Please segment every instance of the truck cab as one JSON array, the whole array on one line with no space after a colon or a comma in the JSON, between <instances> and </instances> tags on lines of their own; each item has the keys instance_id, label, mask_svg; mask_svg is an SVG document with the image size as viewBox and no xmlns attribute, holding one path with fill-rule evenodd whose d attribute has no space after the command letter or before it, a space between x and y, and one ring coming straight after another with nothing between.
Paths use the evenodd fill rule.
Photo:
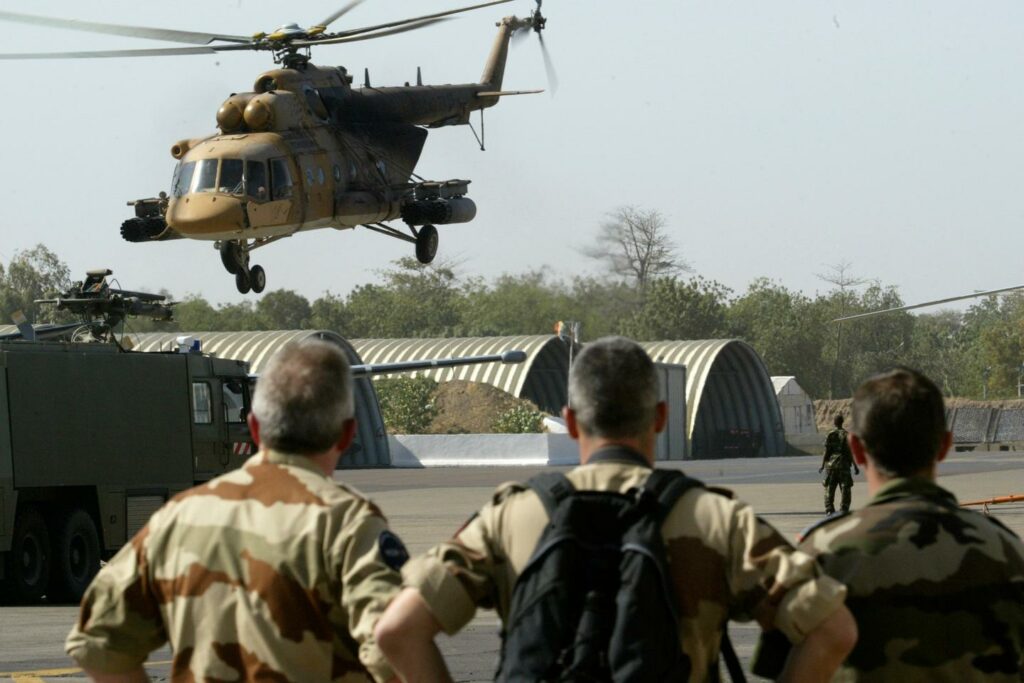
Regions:
<instances>
[{"instance_id":1,"label":"truck cab","mask_svg":"<svg viewBox=\"0 0 1024 683\"><path fill-rule=\"evenodd\" d=\"M41 342L0 342L0 600L9 603L77 601L98 569L101 559L109 557L146 524L148 517L174 494L241 465L254 451L246 422L251 393L248 366L240 361L213 358L197 352L129 353L112 344Z\"/></svg>"}]
</instances>

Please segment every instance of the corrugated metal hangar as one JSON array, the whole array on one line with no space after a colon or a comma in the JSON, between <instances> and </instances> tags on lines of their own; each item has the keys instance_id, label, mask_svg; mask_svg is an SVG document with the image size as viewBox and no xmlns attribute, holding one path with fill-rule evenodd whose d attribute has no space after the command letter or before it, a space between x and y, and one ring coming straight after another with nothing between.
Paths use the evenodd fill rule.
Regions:
<instances>
[{"instance_id":1,"label":"corrugated metal hangar","mask_svg":"<svg viewBox=\"0 0 1024 683\"><path fill-rule=\"evenodd\" d=\"M517 397L530 399L545 411L557 414L566 402L569 345L554 335L440 339L386 339L346 340L330 331L274 331L264 332L194 333L151 333L133 335L139 349L147 351L174 349L176 337L186 334L202 339L204 351L217 356L247 360L256 374L273 352L289 341L315 336L341 345L353 363L381 364L415 359L492 354L516 348L527 353L527 361L518 365L490 364L418 371L440 382L458 379L490 384ZM716 340L649 342L642 345L659 364L685 366L685 392L686 418L685 440L671 437L669 458L772 456L785 453L785 440L779 407L769 375L753 348L739 340ZM385 432L372 382L359 380L357 403L362 404L360 439L362 451L349 461L354 466L380 466L390 463Z\"/></svg>"},{"instance_id":2,"label":"corrugated metal hangar","mask_svg":"<svg viewBox=\"0 0 1024 683\"><path fill-rule=\"evenodd\" d=\"M690 444L689 458L773 456L785 454L786 446L781 415L771 380L763 362L752 347L743 341L732 339L646 342L641 344L656 363L684 365L687 369L687 432Z\"/></svg>"}]
</instances>

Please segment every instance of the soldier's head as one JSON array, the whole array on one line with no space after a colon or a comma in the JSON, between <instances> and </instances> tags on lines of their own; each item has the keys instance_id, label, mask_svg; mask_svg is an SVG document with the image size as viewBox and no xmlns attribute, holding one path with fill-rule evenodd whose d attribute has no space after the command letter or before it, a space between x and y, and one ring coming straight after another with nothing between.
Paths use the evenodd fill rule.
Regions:
<instances>
[{"instance_id":1,"label":"soldier's head","mask_svg":"<svg viewBox=\"0 0 1024 683\"><path fill-rule=\"evenodd\" d=\"M272 357L258 379L252 409L260 442L271 449L294 454L313 455L330 449L349 432L354 432L354 407L350 366L342 350L333 344L317 340L288 343Z\"/></svg>"},{"instance_id":2,"label":"soldier's head","mask_svg":"<svg viewBox=\"0 0 1024 683\"><path fill-rule=\"evenodd\" d=\"M834 416L833 424L837 428L842 428L844 423L844 418L842 414L838 414Z\"/></svg>"},{"instance_id":3,"label":"soldier's head","mask_svg":"<svg viewBox=\"0 0 1024 683\"><path fill-rule=\"evenodd\" d=\"M941 393L934 383L922 374L912 369L901 367L871 377L859 386L854 395L852 409L854 438L850 441L856 458L858 451L864 451L883 476L892 477L928 474L933 472L934 464L944 457L951 440L946 428L944 404Z\"/></svg>"},{"instance_id":4,"label":"soldier's head","mask_svg":"<svg viewBox=\"0 0 1024 683\"><path fill-rule=\"evenodd\" d=\"M664 425L665 406L658 399L659 387L654 365L647 353L637 343L622 337L606 337L587 344L575 359L569 374L569 405L566 410L566 419L571 433L576 430L586 438L616 441L643 439L662 429Z\"/></svg>"}]
</instances>

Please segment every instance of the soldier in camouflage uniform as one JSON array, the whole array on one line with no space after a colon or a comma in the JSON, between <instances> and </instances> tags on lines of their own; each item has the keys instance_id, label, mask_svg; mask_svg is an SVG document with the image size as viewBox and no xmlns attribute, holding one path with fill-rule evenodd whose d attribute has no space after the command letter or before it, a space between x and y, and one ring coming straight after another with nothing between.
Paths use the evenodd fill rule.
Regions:
<instances>
[{"instance_id":1,"label":"soldier in camouflage uniform","mask_svg":"<svg viewBox=\"0 0 1024 683\"><path fill-rule=\"evenodd\" d=\"M836 415L834 419L835 428L829 432L826 438L823 460L818 472L827 471L823 484L825 491L824 501L826 514L830 515L835 512L834 502L837 485L841 490L841 512L848 512L851 504L853 481L850 471L851 465L857 475L859 470L852 457L848 444L848 432L843 428L844 420L843 415Z\"/></svg>"},{"instance_id":2,"label":"soldier in camouflage uniform","mask_svg":"<svg viewBox=\"0 0 1024 683\"><path fill-rule=\"evenodd\" d=\"M100 571L83 598L79 620L67 638L66 649L91 676L122 674L129 680L148 680L141 667L150 652L169 641L173 652L171 680L385 681L394 675L374 643L371 629L400 584L399 568L407 556L399 539L391 533L379 509L356 491L331 480L337 461L353 440L355 427L351 374L341 350L320 341L288 345L273 358L258 383L248 424L260 451L241 468L177 495L151 517L148 524Z\"/></svg>"},{"instance_id":3,"label":"soldier in camouflage uniform","mask_svg":"<svg viewBox=\"0 0 1024 683\"><path fill-rule=\"evenodd\" d=\"M1024 679L1024 544L994 518L959 507L953 494L935 484L936 467L949 450L952 436L946 429L942 396L933 383L913 370L899 369L869 379L856 392L853 405L853 435L850 441L854 459L863 467L872 498L868 505L849 515L830 517L808 531L799 549L814 554L825 571L849 586L847 604L858 621L859 641L835 679L841 681L894 681L1019 682Z\"/></svg>"},{"instance_id":4,"label":"soldier in camouflage uniform","mask_svg":"<svg viewBox=\"0 0 1024 683\"><path fill-rule=\"evenodd\" d=\"M764 629L777 628L797 644L787 664L798 681L826 680L852 645L856 630L843 603L845 589L838 583L820 575L811 558L795 551L778 532L727 492L696 488L682 495L662 526L680 616L680 645L691 664L691 681L717 680L720 639L727 619L758 620ZM429 680L415 676L425 663L410 653L410 643L431 642L440 630L452 635L471 621L478 607L496 608L502 619L507 618L513 587L549 520L537 493L517 483L500 485L490 501L452 537L402 569L405 587L376 628L379 645L398 672L409 680ZM641 347L623 338L608 338L588 344L571 367L569 392L573 406L563 411L570 434L579 441L581 465L566 474L576 489L625 492L644 483L653 465L656 434L666 425L666 404L658 401L658 385L653 364Z\"/></svg>"}]
</instances>

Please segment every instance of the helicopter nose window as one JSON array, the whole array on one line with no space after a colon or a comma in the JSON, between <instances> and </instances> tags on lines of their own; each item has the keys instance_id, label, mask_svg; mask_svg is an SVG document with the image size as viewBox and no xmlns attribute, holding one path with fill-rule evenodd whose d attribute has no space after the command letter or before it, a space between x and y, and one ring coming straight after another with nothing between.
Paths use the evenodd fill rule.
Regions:
<instances>
[{"instance_id":1,"label":"helicopter nose window","mask_svg":"<svg viewBox=\"0 0 1024 683\"><path fill-rule=\"evenodd\" d=\"M237 195L243 194L243 164L242 160L236 159L223 159L221 165L220 180L218 186L218 192Z\"/></svg>"},{"instance_id":2,"label":"helicopter nose window","mask_svg":"<svg viewBox=\"0 0 1024 683\"><path fill-rule=\"evenodd\" d=\"M195 168L195 162L187 162L185 163L179 162L175 170L174 177L172 181L172 191L175 198L180 197L188 193L192 180Z\"/></svg>"},{"instance_id":3,"label":"helicopter nose window","mask_svg":"<svg viewBox=\"0 0 1024 683\"><path fill-rule=\"evenodd\" d=\"M197 162L197 177L194 189L195 192L206 192L213 191L216 187L216 179L219 159L205 159Z\"/></svg>"},{"instance_id":4,"label":"helicopter nose window","mask_svg":"<svg viewBox=\"0 0 1024 683\"><path fill-rule=\"evenodd\" d=\"M287 198L292 196L292 182L289 170L287 164L284 159L273 159L270 161L271 183L272 190L271 198L275 200Z\"/></svg>"},{"instance_id":5,"label":"helicopter nose window","mask_svg":"<svg viewBox=\"0 0 1024 683\"><path fill-rule=\"evenodd\" d=\"M246 193L251 197L258 201L262 201L268 199L268 190L266 174L266 167L263 162L249 160L246 166Z\"/></svg>"}]
</instances>

